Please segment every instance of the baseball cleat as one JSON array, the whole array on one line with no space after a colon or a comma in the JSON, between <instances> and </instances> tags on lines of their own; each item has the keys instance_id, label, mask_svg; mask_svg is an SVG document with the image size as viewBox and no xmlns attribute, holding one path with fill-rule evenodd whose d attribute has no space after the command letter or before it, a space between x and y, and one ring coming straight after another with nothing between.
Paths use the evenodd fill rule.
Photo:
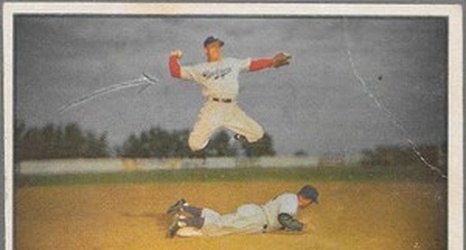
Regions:
<instances>
[{"instance_id":1,"label":"baseball cleat","mask_svg":"<svg viewBox=\"0 0 466 250\"><path fill-rule=\"evenodd\" d=\"M167 231L167 234L166 234L168 238L172 238L176 235L177 231L181 228L179 224L180 224L179 216L175 216Z\"/></svg>"},{"instance_id":2,"label":"baseball cleat","mask_svg":"<svg viewBox=\"0 0 466 250\"><path fill-rule=\"evenodd\" d=\"M234 140L235 139L240 142L242 143L246 143L248 142L245 136L239 134L235 134L234 136Z\"/></svg>"},{"instance_id":3,"label":"baseball cleat","mask_svg":"<svg viewBox=\"0 0 466 250\"><path fill-rule=\"evenodd\" d=\"M185 203L186 203L186 200L182 198L182 199L179 200L174 204L168 208L166 213L170 215L174 215L180 211Z\"/></svg>"}]
</instances>

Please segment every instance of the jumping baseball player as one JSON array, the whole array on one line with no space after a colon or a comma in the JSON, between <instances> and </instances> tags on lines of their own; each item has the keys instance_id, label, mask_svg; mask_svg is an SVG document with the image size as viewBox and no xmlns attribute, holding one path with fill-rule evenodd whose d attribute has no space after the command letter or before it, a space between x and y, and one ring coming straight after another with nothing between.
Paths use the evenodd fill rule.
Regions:
<instances>
[{"instance_id":1,"label":"jumping baseball player","mask_svg":"<svg viewBox=\"0 0 466 250\"><path fill-rule=\"evenodd\" d=\"M198 64L191 66L181 66L179 60L182 56L181 50L173 50L170 55L169 62L169 67L171 75L176 78L195 81L201 85L202 92L206 100L198 116L198 120L194 126L188 141L188 145L192 151L200 151L206 147L212 135L219 129L226 128L236 133L235 138L239 140L244 140L250 143L260 140L264 136L263 128L256 122L243 112L238 106L236 101L239 88L238 77L240 73L251 72L273 67L276 68L289 64L291 59L290 55L283 53L279 53L271 59L258 59L254 60L248 59L222 58L222 48L224 42L210 35L204 42L204 50L207 58L207 62Z\"/></svg>"},{"instance_id":2,"label":"jumping baseball player","mask_svg":"<svg viewBox=\"0 0 466 250\"><path fill-rule=\"evenodd\" d=\"M208 208L200 208L193 206L182 199L178 201L167 210L167 213L173 215L173 222L169 227L166 236L172 238L176 235L183 237L206 236L219 236L231 234L262 233L270 232L279 230L294 231L302 231L305 225L296 219L298 208L303 209L313 203L318 204L318 198L319 194L316 188L307 184L297 193L285 193L278 196L263 205L249 204L243 205L238 208L236 212L230 214L222 215Z\"/></svg>"}]
</instances>

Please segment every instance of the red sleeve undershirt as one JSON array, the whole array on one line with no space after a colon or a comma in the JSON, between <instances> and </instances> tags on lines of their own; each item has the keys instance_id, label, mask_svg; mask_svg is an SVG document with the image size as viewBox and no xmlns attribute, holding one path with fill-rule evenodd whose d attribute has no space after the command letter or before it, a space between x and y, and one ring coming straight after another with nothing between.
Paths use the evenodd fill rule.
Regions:
<instances>
[{"instance_id":1,"label":"red sleeve undershirt","mask_svg":"<svg viewBox=\"0 0 466 250\"><path fill-rule=\"evenodd\" d=\"M181 77L181 68L177 57L175 56L170 56L169 61L169 66L170 72L172 77L179 78Z\"/></svg>"},{"instance_id":2,"label":"red sleeve undershirt","mask_svg":"<svg viewBox=\"0 0 466 250\"><path fill-rule=\"evenodd\" d=\"M271 59L254 59L256 60L252 60L250 64L249 71L257 71L262 69L269 68L273 66L273 60Z\"/></svg>"}]
</instances>

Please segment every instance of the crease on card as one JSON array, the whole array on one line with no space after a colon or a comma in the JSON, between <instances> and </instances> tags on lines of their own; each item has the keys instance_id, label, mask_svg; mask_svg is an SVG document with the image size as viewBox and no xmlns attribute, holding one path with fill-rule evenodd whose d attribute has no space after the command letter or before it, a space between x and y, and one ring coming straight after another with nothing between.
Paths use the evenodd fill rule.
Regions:
<instances>
[{"instance_id":1,"label":"crease on card","mask_svg":"<svg viewBox=\"0 0 466 250\"><path fill-rule=\"evenodd\" d=\"M98 97L103 96L112 92L118 91L123 89L141 86L138 92L138 95L144 91L149 87L156 84L159 80L155 77L152 77L144 73L143 72L139 78L123 82L102 88L92 92L84 95L66 104L59 108L59 112L62 114L70 109L86 103Z\"/></svg>"},{"instance_id":2,"label":"crease on card","mask_svg":"<svg viewBox=\"0 0 466 250\"><path fill-rule=\"evenodd\" d=\"M416 144L411 138L406 128L397 120L392 112L388 109L384 107L374 94L370 91L366 82L360 74L356 67L354 58L349 46L348 39L347 26L347 22L346 18L343 18L343 38L344 46L351 68L352 72L354 76L358 81L364 93L376 106L386 117L389 121L403 133L404 138L411 148L411 149L418 158L427 167L434 171L440 176L445 179L447 179L446 174L437 166L435 166L429 162L427 160L421 153Z\"/></svg>"}]
</instances>

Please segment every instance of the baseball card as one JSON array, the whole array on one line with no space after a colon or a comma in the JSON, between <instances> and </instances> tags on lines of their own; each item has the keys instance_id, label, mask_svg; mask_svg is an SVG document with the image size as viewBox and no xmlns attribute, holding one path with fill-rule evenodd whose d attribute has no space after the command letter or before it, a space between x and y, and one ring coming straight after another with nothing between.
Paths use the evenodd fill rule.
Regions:
<instances>
[{"instance_id":1,"label":"baseball card","mask_svg":"<svg viewBox=\"0 0 466 250\"><path fill-rule=\"evenodd\" d=\"M463 5L452 1L441 3L399 3L235 2L23 2L6 1L3 6L4 207L4 249L273 249L421 249L432 250L463 249Z\"/></svg>"}]
</instances>

